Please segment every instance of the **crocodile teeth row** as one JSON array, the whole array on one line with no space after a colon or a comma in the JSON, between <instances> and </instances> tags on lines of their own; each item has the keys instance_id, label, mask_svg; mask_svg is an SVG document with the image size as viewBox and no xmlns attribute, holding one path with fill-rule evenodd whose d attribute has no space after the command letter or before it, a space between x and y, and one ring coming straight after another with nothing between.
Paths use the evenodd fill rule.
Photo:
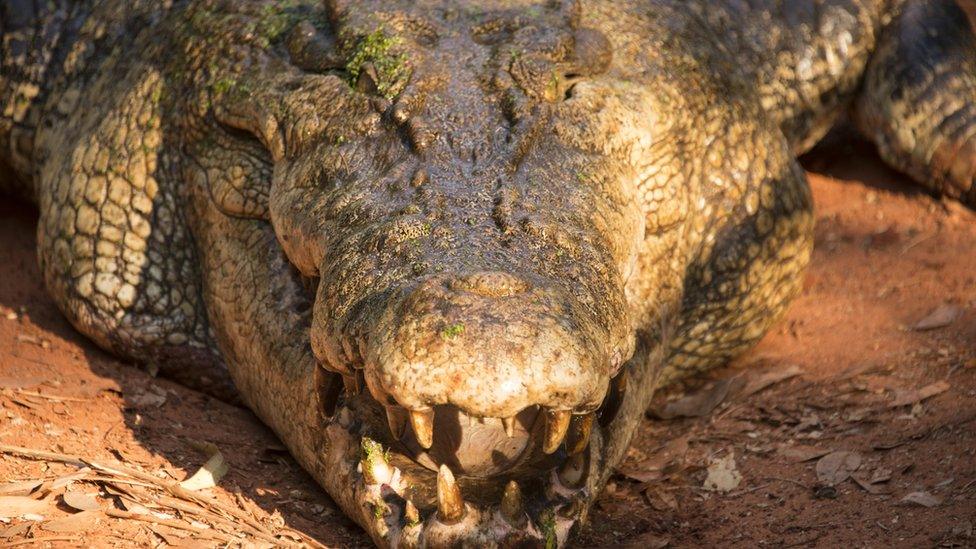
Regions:
<instances>
[{"instance_id":1,"label":"crocodile teeth row","mask_svg":"<svg viewBox=\"0 0 976 549\"><path fill-rule=\"evenodd\" d=\"M430 543L437 546L454 546L470 540L480 545L494 538L501 545L534 545L559 543L565 536L584 503L580 498L579 488L584 482L588 465L589 451L573 455L554 474L561 503L552 509L564 523L559 533L552 532L556 537L550 538L548 533L539 529L527 514L520 487L513 479L507 483L496 510L492 512L465 503L459 486L449 466L441 465L437 475L437 510L425 521L412 501L406 497L407 484L403 481L400 471L388 462L382 445L364 436L361 440L361 459L359 465L363 482L358 489L362 503L372 505L375 513L371 518L385 533L381 537L395 546L417 547Z\"/></svg>"},{"instance_id":2,"label":"crocodile teeth row","mask_svg":"<svg viewBox=\"0 0 976 549\"><path fill-rule=\"evenodd\" d=\"M545 422L543 449L546 454L553 454L565 440L568 454L575 454L582 452L587 446L594 418L594 413L573 415L570 411L562 410L545 412ZM406 414L403 408L395 406L386 406L388 424L394 439L399 440L404 434L408 417L418 443L425 449L429 449L433 446L434 426L434 409L411 410ZM500 419L508 437L513 437L515 433L515 416Z\"/></svg>"},{"instance_id":3,"label":"crocodile teeth row","mask_svg":"<svg viewBox=\"0 0 976 549\"><path fill-rule=\"evenodd\" d=\"M348 395L357 396L362 392L364 383L368 387L375 400L384 403L390 432L395 440L400 440L404 436L408 419L420 447L430 449L433 444L434 422L434 410L431 408L407 410L399 406L387 395L378 394L372 385L365 383L362 372L342 373L343 386ZM568 410L547 410L544 414L545 423L543 431L542 448L545 454L554 454L565 441L567 453L571 455L581 452L587 447L595 413L575 414ZM499 418L506 434L510 438L515 437L516 421L515 416ZM621 375L614 379L617 391L621 393L625 390L626 378ZM327 371L331 370L320 363L321 367Z\"/></svg>"}]
</instances>

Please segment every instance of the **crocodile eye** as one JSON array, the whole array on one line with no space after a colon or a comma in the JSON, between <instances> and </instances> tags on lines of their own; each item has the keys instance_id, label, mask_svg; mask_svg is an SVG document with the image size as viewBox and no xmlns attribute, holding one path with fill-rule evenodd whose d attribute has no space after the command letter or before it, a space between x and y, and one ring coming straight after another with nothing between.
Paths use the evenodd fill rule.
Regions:
<instances>
[{"instance_id":1,"label":"crocodile eye","mask_svg":"<svg viewBox=\"0 0 976 549\"><path fill-rule=\"evenodd\" d=\"M309 72L324 73L343 70L345 64L342 59L337 53L334 38L330 31L317 29L310 21L301 21L293 27L287 38L286 45L291 62L298 67Z\"/></svg>"}]
</instances>

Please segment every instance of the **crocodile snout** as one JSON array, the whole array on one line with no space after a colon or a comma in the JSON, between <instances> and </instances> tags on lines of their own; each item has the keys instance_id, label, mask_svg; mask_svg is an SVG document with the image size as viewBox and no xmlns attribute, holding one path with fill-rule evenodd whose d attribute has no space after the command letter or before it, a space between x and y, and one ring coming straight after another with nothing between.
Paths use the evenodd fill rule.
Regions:
<instances>
[{"instance_id":1,"label":"crocodile snout","mask_svg":"<svg viewBox=\"0 0 976 549\"><path fill-rule=\"evenodd\" d=\"M508 468L528 448L551 453L560 447L575 414L579 423L602 404L612 374L612 363L605 341L587 329L572 295L540 278L492 270L453 274L440 274L410 281L360 311L360 318L369 318L354 342L350 333L336 334L324 323L313 323L312 340L316 353L327 362L337 348L356 349L357 360L351 374L346 365L334 369L348 375L362 376L372 397L385 407L394 436L408 442L421 454L429 454L431 464L447 462L467 474L487 474Z\"/></svg>"}]
</instances>

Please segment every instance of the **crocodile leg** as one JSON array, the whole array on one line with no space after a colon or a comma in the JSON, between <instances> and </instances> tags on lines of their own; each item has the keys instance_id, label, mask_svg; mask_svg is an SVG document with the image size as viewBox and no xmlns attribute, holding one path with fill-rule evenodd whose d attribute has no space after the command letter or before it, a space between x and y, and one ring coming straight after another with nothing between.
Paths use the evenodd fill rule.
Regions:
<instances>
[{"instance_id":1,"label":"crocodile leg","mask_svg":"<svg viewBox=\"0 0 976 549\"><path fill-rule=\"evenodd\" d=\"M670 344L670 357L660 377L661 385L719 366L753 346L779 317L800 290L803 278L801 274L809 261L813 234L812 202L806 178L782 133L769 122L757 127L755 120L766 119L760 111L751 113L750 123L736 117L736 110L730 108L723 116L727 134L713 143L719 164L704 167L710 180L720 182L723 194L733 200L715 201L715 219L723 220L706 230L703 247L687 272L679 321ZM749 170L736 178L732 164L748 158Z\"/></svg>"},{"instance_id":2,"label":"crocodile leg","mask_svg":"<svg viewBox=\"0 0 976 549\"><path fill-rule=\"evenodd\" d=\"M971 207L976 207L976 38L964 12L951 0L907 2L901 15L885 32L868 68L862 92L857 100L854 117L860 130L877 144L880 154L889 164L909 175L932 192L960 200Z\"/></svg>"},{"instance_id":3,"label":"crocodile leg","mask_svg":"<svg viewBox=\"0 0 976 549\"><path fill-rule=\"evenodd\" d=\"M77 329L114 354L141 362L158 364L163 373L190 386L232 400L234 391L209 333L209 326L200 297L197 265L178 192L179 175L164 143L160 99L166 83L158 71L149 65L109 62L87 87L69 87L45 115L35 138L35 159L38 165L35 193L39 206L38 254L46 284L52 297ZM101 109L86 109L84 104L101 104Z\"/></svg>"}]
</instances>

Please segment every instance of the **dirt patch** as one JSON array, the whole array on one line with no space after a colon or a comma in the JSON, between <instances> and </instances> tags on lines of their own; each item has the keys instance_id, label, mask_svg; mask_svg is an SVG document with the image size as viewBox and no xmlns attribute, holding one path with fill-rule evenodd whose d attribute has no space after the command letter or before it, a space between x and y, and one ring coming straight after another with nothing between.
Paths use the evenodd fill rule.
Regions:
<instances>
[{"instance_id":1,"label":"dirt patch","mask_svg":"<svg viewBox=\"0 0 976 549\"><path fill-rule=\"evenodd\" d=\"M624 466L600 499L578 545L691 546L975 546L976 535L976 215L955 204L933 200L879 162L868 144L838 137L806 158L817 209L816 249L803 294L756 349L713 376L713 383L689 390L694 399L667 405L681 395L661 395L655 409L668 420L646 419ZM35 213L26 205L4 201L0 217L0 443L77 456L155 476L165 486L187 478L209 459L200 442L216 445L230 468L217 487L199 491L206 505L236 509L282 541L301 541L303 534L330 546L362 546L368 542L250 412L215 400L113 359L76 333L45 294L35 261ZM99 545L138 546L217 544L227 535L258 542L237 517L214 518L162 506L147 509L198 529L165 528L130 516L111 517L92 510L80 520L72 504L118 509L125 498L109 491L98 470L65 480L78 466L6 454L0 456L0 492L8 481L47 481L45 504L20 518L0 522L0 543L48 543L55 546Z\"/></svg>"}]
</instances>

